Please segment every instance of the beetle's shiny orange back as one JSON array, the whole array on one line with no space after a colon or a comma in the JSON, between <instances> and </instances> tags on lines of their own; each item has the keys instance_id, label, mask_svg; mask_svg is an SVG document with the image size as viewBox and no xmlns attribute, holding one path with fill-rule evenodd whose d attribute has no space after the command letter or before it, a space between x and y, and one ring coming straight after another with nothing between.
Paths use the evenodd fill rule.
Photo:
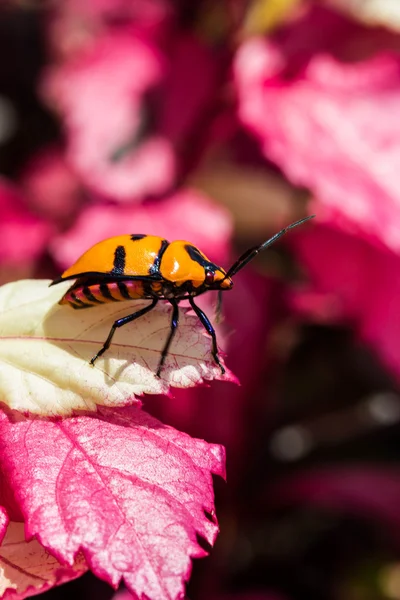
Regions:
<instances>
[{"instance_id":1,"label":"beetle's shiny orange back","mask_svg":"<svg viewBox=\"0 0 400 600\"><path fill-rule=\"evenodd\" d=\"M70 279L76 280L60 301L60 304L68 304L75 308L86 308L103 303L143 298L154 299L178 299L192 297L211 289L231 289L233 280L226 276L225 271L213 263L197 248L188 242L180 240L171 243L160 237L137 234L119 236L107 239L95 245L86 252L51 285Z\"/></svg>"},{"instance_id":2,"label":"beetle's shiny orange back","mask_svg":"<svg viewBox=\"0 0 400 600\"><path fill-rule=\"evenodd\" d=\"M96 244L88 250L68 269L62 275L58 281L68 279L77 278L84 275L93 274L115 276L119 278L124 277L148 277L158 270L162 249L168 246L168 242L161 237L137 234L135 235L123 235L107 239Z\"/></svg>"}]
</instances>

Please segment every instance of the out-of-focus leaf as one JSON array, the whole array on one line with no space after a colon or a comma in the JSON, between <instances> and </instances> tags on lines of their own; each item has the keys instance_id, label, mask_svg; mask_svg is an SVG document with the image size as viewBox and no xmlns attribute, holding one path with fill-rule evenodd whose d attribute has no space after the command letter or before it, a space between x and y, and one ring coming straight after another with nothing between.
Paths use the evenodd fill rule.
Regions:
<instances>
[{"instance_id":1,"label":"out-of-focus leaf","mask_svg":"<svg viewBox=\"0 0 400 600\"><path fill-rule=\"evenodd\" d=\"M66 415L76 410L96 410L96 405L119 406L140 402L135 396L168 392L169 387L190 387L211 379L223 377L212 359L210 339L194 314L187 314L187 309L180 309L180 323L160 380L156 375L160 354L170 331L170 307L160 303L152 312L117 330L110 348L93 367L88 363L104 342L114 321L143 307L149 301L136 301L129 303L112 303L79 311L74 310L68 306L59 306L58 302L69 286L69 281L50 288L47 281L27 281L9 284L0 288L0 400L12 409L45 415ZM235 380L234 376L228 372L223 378Z\"/></svg>"},{"instance_id":2,"label":"out-of-focus leaf","mask_svg":"<svg viewBox=\"0 0 400 600\"><path fill-rule=\"evenodd\" d=\"M398 509L400 498L400 471L394 468L369 466L364 468L352 467L333 467L302 472L291 477L285 478L269 489L268 494L272 502L280 505L287 504L311 504L342 512L379 520L395 534L397 541L400 525L400 515Z\"/></svg>"},{"instance_id":3,"label":"out-of-focus leaf","mask_svg":"<svg viewBox=\"0 0 400 600\"><path fill-rule=\"evenodd\" d=\"M228 261L231 232L232 234L232 220L228 212L213 202L205 195L190 189L185 189L163 200L146 204L146 206L103 206L99 205L89 206L82 211L73 228L54 240L51 248L54 257L62 267L68 267L87 249L102 239L126 233L141 233L160 236L171 241L178 239L185 239L196 245L215 262L223 266Z\"/></svg>"},{"instance_id":4,"label":"out-of-focus leaf","mask_svg":"<svg viewBox=\"0 0 400 600\"><path fill-rule=\"evenodd\" d=\"M327 3L364 22L368 25L379 26L383 26L400 32L400 3L396 0L326 0Z\"/></svg>"},{"instance_id":5,"label":"out-of-focus leaf","mask_svg":"<svg viewBox=\"0 0 400 600\"><path fill-rule=\"evenodd\" d=\"M293 183L311 189L317 199L313 208L320 220L334 220L349 231L357 231L383 242L396 252L400 251L400 194L398 160L400 149L400 121L397 109L400 99L400 62L399 45L390 34L360 28L338 15L322 9L314 9L275 39L252 38L242 46L236 58L235 70L239 96L239 114L243 122L258 138L266 156L278 164ZM389 50L383 50L386 41Z\"/></svg>"},{"instance_id":6,"label":"out-of-focus leaf","mask_svg":"<svg viewBox=\"0 0 400 600\"><path fill-rule=\"evenodd\" d=\"M82 554L78 555L71 566L61 565L59 561L53 556L36 540L26 541L24 534L24 527L23 523L10 522L5 536L0 546L0 597L9 600L20 600L43 592L57 585L64 583L82 575L88 568Z\"/></svg>"},{"instance_id":7,"label":"out-of-focus leaf","mask_svg":"<svg viewBox=\"0 0 400 600\"><path fill-rule=\"evenodd\" d=\"M222 447L210 445L165 426L135 406L123 409L100 409L96 416L83 416L54 421L41 419L19 419L13 422L0 412L0 468L6 483L14 489L17 501L24 515L26 531L29 536L35 536L46 549L59 559L72 565L77 552L81 550L93 573L117 587L122 577L130 590L140 598L144 597L171 600L181 596L191 569L190 558L206 556L206 551L198 544L198 534L212 545L218 532L215 515L211 472L224 476L224 452Z\"/></svg>"},{"instance_id":8,"label":"out-of-focus leaf","mask_svg":"<svg viewBox=\"0 0 400 600\"><path fill-rule=\"evenodd\" d=\"M294 290L292 307L309 318L324 322L342 322L354 327L360 337L375 349L385 364L399 377L400 373L400 355L399 351L400 327L398 316L398 308L400 300L400 280L396 275L400 268L400 258L394 253L384 248L378 248L353 235L343 233L317 223L316 226L288 241L307 274L308 284Z\"/></svg>"},{"instance_id":9,"label":"out-of-focus leaf","mask_svg":"<svg viewBox=\"0 0 400 600\"><path fill-rule=\"evenodd\" d=\"M68 136L68 158L85 183L93 190L105 196L123 200L137 199L145 195L162 193L171 185L175 170L173 150L168 140L158 135L145 136L148 123L143 95L160 82L164 72L164 65L159 53L153 46L141 40L130 32L119 31L99 38L91 47L71 60L50 70L44 80L43 89L48 100L55 105L64 120Z\"/></svg>"},{"instance_id":10,"label":"out-of-focus leaf","mask_svg":"<svg viewBox=\"0 0 400 600\"><path fill-rule=\"evenodd\" d=\"M25 167L21 175L20 181L26 195L28 204L38 213L64 226L70 222L82 203L83 197L82 187L77 176L68 164L61 148L54 146L50 146L35 154Z\"/></svg>"},{"instance_id":11,"label":"out-of-focus leaf","mask_svg":"<svg viewBox=\"0 0 400 600\"><path fill-rule=\"evenodd\" d=\"M51 226L43 220L32 214L25 205L23 197L19 190L4 179L0 179L0 237L1 241L0 248L0 267L5 264L9 263L14 265L22 263L28 263L36 259L43 251L50 236L51 230Z\"/></svg>"},{"instance_id":12,"label":"out-of-focus leaf","mask_svg":"<svg viewBox=\"0 0 400 600\"><path fill-rule=\"evenodd\" d=\"M58 3L52 3L47 6L47 37L52 54L57 58L65 59L77 54L92 43L101 35L111 29L116 29L116 24L129 24L129 28L136 34L154 39L163 36L174 13L174 6L167 0L88 0L84 2L80 0L66 0Z\"/></svg>"}]
</instances>

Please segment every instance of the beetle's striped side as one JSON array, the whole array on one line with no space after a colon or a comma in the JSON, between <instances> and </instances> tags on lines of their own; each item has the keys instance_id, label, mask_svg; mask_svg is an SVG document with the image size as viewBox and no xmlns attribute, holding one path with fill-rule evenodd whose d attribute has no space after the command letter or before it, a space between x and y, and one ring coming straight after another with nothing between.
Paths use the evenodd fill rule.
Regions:
<instances>
[{"instance_id":1,"label":"beetle's striped side","mask_svg":"<svg viewBox=\"0 0 400 600\"><path fill-rule=\"evenodd\" d=\"M89 308L95 306L106 303L138 299L153 298L162 294L162 284L158 282L147 282L135 280L118 280L111 282L92 283L92 284L78 280L66 293L58 304L68 304L75 309Z\"/></svg>"}]
</instances>

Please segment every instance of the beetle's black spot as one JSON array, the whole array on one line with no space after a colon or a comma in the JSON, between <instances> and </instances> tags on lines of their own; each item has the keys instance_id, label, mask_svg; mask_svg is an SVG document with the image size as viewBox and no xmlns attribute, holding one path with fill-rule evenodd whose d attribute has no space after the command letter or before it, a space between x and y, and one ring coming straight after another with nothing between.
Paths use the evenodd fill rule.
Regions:
<instances>
[{"instance_id":1,"label":"beetle's black spot","mask_svg":"<svg viewBox=\"0 0 400 600\"><path fill-rule=\"evenodd\" d=\"M125 268L126 252L124 246L118 246L115 250L114 256L113 269L111 270L111 274L116 275L123 275Z\"/></svg>"},{"instance_id":2,"label":"beetle's black spot","mask_svg":"<svg viewBox=\"0 0 400 600\"><path fill-rule=\"evenodd\" d=\"M126 299L131 299L130 294L129 296L129 291L125 283L121 282L122 281L117 281L117 285L120 292L122 296Z\"/></svg>"},{"instance_id":3,"label":"beetle's black spot","mask_svg":"<svg viewBox=\"0 0 400 600\"><path fill-rule=\"evenodd\" d=\"M82 288L82 291L85 296L90 302L95 303L99 303L99 304L103 303L103 301L96 298L92 293L89 287L86 286Z\"/></svg>"},{"instance_id":4,"label":"beetle's black spot","mask_svg":"<svg viewBox=\"0 0 400 600\"><path fill-rule=\"evenodd\" d=\"M131 240L133 241L140 240L148 236L145 234L132 234L130 237Z\"/></svg>"},{"instance_id":5,"label":"beetle's black spot","mask_svg":"<svg viewBox=\"0 0 400 600\"><path fill-rule=\"evenodd\" d=\"M169 244L168 240L163 239L162 242L160 249L154 261L152 266L150 267L149 272L150 275L154 275L159 274L160 265L162 257Z\"/></svg>"},{"instance_id":6,"label":"beetle's black spot","mask_svg":"<svg viewBox=\"0 0 400 600\"><path fill-rule=\"evenodd\" d=\"M202 256L198 249L194 246L189 244L185 244L185 249L188 253L191 259L199 264L204 268L211 271L215 272L216 266Z\"/></svg>"},{"instance_id":7,"label":"beetle's black spot","mask_svg":"<svg viewBox=\"0 0 400 600\"><path fill-rule=\"evenodd\" d=\"M107 284L105 283L100 283L100 291L104 298L111 301L118 301L118 299L113 297Z\"/></svg>"}]
</instances>

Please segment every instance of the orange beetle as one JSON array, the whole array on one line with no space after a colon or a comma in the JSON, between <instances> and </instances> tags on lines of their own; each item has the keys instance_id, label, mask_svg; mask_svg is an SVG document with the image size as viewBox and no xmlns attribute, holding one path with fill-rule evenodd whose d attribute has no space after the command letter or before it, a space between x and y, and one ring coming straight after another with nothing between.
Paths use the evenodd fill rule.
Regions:
<instances>
[{"instance_id":1,"label":"orange beetle","mask_svg":"<svg viewBox=\"0 0 400 600\"><path fill-rule=\"evenodd\" d=\"M54 285L66 280L76 280L61 299L59 304L67 304L76 309L88 308L105 303L139 299L152 299L151 303L142 309L115 321L103 346L90 361L92 365L109 347L116 329L140 317L153 309L160 300L167 300L172 306L171 329L163 349L157 371L159 378L179 321L179 312L178 305L180 300L187 299L204 327L212 339L212 356L224 375L225 370L219 358L215 331L207 316L195 303L193 298L210 290L216 290L220 292L231 289L233 285L232 277L257 255L261 251L268 247L289 230L311 219L314 215L296 222L283 229L261 245L252 248L245 252L227 271L211 262L198 248L186 241L169 242L162 238L143 234L123 235L107 239L96 244L86 252L67 270L49 285Z\"/></svg>"}]
</instances>

